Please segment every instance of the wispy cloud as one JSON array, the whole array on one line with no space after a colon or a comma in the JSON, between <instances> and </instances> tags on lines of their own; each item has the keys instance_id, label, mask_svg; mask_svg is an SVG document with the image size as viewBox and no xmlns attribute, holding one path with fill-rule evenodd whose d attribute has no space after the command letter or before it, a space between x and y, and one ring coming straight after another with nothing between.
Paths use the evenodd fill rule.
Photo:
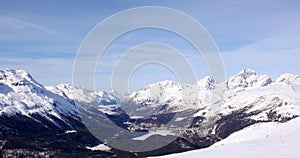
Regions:
<instances>
[{"instance_id":1,"label":"wispy cloud","mask_svg":"<svg viewBox=\"0 0 300 158\"><path fill-rule=\"evenodd\" d=\"M18 38L16 37L21 37L20 35L27 32L35 32L40 31L43 33L51 34L55 34L58 35L59 33L53 30L41 25L31 22L24 20L14 18L6 17L0 17L0 27L2 30L2 36L0 36L0 39L12 39L13 37ZM8 33L10 33L10 36L6 36L4 35ZM12 32L14 32L16 36L13 35ZM29 38L31 36L26 36L26 38ZM3 31L8 31L6 33ZM11 30L9 31L7 30Z\"/></svg>"},{"instance_id":2,"label":"wispy cloud","mask_svg":"<svg viewBox=\"0 0 300 158\"><path fill-rule=\"evenodd\" d=\"M46 27L38 24L23 20L12 18L4 17L0 17L0 21L1 25L0 25L1 27L5 27L6 24L8 28L9 27L13 27L19 29L36 29L44 31L50 33L58 33Z\"/></svg>"},{"instance_id":3,"label":"wispy cloud","mask_svg":"<svg viewBox=\"0 0 300 158\"><path fill-rule=\"evenodd\" d=\"M229 75L235 73L241 69L248 67L252 68L256 70L260 73L267 73L276 77L276 76L286 72L300 74L299 66L300 60L300 47L299 43L300 39L300 36L294 35L290 35L288 36L279 36L257 41L251 44L242 47L236 50L229 52L224 52L223 56L226 68Z\"/></svg>"}]
</instances>

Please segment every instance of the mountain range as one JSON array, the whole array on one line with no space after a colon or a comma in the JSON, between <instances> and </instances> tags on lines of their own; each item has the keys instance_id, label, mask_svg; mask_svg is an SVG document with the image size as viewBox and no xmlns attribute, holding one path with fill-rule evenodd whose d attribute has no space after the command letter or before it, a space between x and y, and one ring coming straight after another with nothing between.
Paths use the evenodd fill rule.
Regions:
<instances>
[{"instance_id":1,"label":"mountain range","mask_svg":"<svg viewBox=\"0 0 300 158\"><path fill-rule=\"evenodd\" d=\"M5 157L47 157L76 157L80 156L91 157L143 157L163 155L216 146L222 148L220 144L230 144L232 135L236 135L237 139L245 139L242 135L246 135L253 129L257 131L267 128L274 124L280 124L280 128L291 127L291 120L297 120L300 114L300 76L286 73L273 80L265 74L259 75L250 69L245 69L223 82L216 81L210 76L205 77L194 84L181 84L171 81L164 81L148 85L145 88L127 95L112 91L95 91L73 86L69 84L60 84L56 86L43 86L33 78L30 74L23 70L6 69L0 71L0 156ZM144 132L144 134L134 139L140 141L149 141L157 136L164 137L171 135L170 133L156 133L152 131L161 131L170 130L175 133L180 131L181 135L172 142L161 148L152 151L138 152L127 152L116 149L105 142L95 138L86 127L82 120L81 112L100 116L104 114L117 125L123 129L132 132ZM85 108L93 104L93 109ZM122 136L118 133L114 139ZM171 121L172 125L168 126Z\"/></svg>"}]
</instances>

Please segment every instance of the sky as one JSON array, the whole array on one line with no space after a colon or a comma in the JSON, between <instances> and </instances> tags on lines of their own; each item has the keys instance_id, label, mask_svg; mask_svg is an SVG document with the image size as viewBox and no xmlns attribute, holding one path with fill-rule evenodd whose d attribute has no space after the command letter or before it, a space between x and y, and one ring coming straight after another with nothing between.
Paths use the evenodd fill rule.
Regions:
<instances>
[{"instance_id":1,"label":"sky","mask_svg":"<svg viewBox=\"0 0 300 158\"><path fill-rule=\"evenodd\" d=\"M188 1L160 0L137 0L123 1L111 0L107 1L101 0L80 1L75 0L71 2L66 0L61 1L51 0L40 1L36 0L23 1L19 0L0 0L0 69L23 69L29 72L38 81L44 85L56 85L60 83L72 83L73 65L79 48L83 40L96 25L105 19L121 11L135 7L148 6L156 6L172 8L188 15L193 18L207 30L213 39L219 50L223 61L227 78L246 68L251 68L259 74L267 74L274 78L285 72L300 74L300 19L300 2L293 0L282 1L278 0L252 1L243 0L233 1L195 0ZM96 69L96 88L100 90L110 90L111 76L115 64L124 52L137 45L148 42L155 42L168 44L181 52L190 63L199 80L210 73L203 58L191 44L174 33L158 29L145 28L128 32L120 36L107 48ZM151 83L164 80L179 80L171 71L162 65L152 64L147 64L136 69L128 81L130 90L137 90Z\"/></svg>"}]
</instances>

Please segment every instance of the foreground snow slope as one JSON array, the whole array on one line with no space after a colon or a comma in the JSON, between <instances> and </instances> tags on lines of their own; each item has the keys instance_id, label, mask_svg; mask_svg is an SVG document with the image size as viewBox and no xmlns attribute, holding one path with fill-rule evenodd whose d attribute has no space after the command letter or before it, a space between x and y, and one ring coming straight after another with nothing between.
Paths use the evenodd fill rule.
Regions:
<instances>
[{"instance_id":1,"label":"foreground snow slope","mask_svg":"<svg viewBox=\"0 0 300 158\"><path fill-rule=\"evenodd\" d=\"M248 127L240 131L234 133L225 139L219 142L208 148L183 153L164 156L161 158L185 158L183 157L192 158L251 158L255 157L260 158L270 158L268 157L277 158L300 158L300 118L296 118L286 123L272 123L274 122L256 124Z\"/></svg>"}]
</instances>

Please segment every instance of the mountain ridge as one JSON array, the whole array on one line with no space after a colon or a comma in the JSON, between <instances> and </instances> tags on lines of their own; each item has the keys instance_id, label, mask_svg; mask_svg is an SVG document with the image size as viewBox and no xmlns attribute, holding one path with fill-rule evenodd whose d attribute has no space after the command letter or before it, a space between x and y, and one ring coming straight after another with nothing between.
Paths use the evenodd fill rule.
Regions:
<instances>
[{"instance_id":1,"label":"mountain ridge","mask_svg":"<svg viewBox=\"0 0 300 158\"><path fill-rule=\"evenodd\" d=\"M300 76L286 73L273 80L266 75L257 75L252 69L244 69L223 83L225 85L220 97L214 100L215 95L219 95L216 91L219 82L208 76L198 81L194 84L181 84L171 81L164 81L151 84L140 90L124 96L112 91L94 91L76 87L69 84L60 84L56 86L44 86L35 81L31 75L23 70L0 70L0 138L9 143L9 139L13 140L34 135L41 135L42 141L49 132L52 136L63 135L61 139L69 143L69 135L78 135L89 138L84 143L73 140L80 146L76 152L83 150L90 151L91 146L103 146L100 141L92 136L81 121L80 110L93 115L106 116L119 126L127 130L134 132L142 131L149 132L166 128L169 119L178 124L190 119L189 124L179 129L184 134L170 144L175 149L171 150L164 148L155 151L160 155L207 147L237 131L254 124L268 122L278 122L283 123L300 116L300 92ZM27 142L42 151L39 146L49 141L36 143L32 140ZM152 152L135 154L139 157L152 156ZM96 105L94 111L85 109L85 105ZM1 148L8 152L13 149L5 144ZM55 152L66 154L70 150L59 151L59 147ZM173 118L176 113L181 117ZM134 108L126 108L123 104ZM115 155L116 150L111 149ZM12 151L18 152L17 148ZM24 148L29 148L25 144Z\"/></svg>"}]
</instances>

